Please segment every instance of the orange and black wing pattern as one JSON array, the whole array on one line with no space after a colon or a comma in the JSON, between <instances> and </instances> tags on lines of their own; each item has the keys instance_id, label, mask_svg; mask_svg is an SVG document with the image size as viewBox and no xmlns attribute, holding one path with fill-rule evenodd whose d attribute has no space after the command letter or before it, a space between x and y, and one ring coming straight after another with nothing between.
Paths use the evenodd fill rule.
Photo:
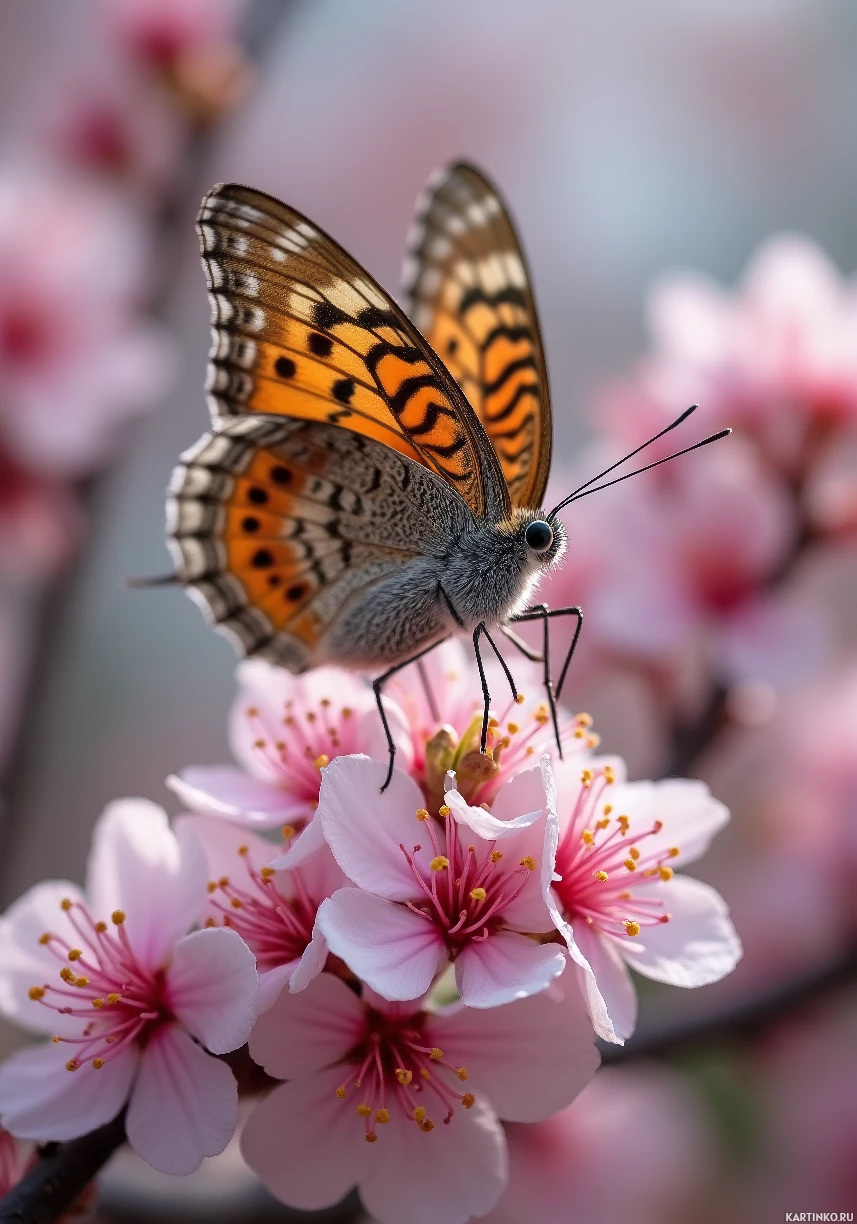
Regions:
<instances>
[{"instance_id":1,"label":"orange and black wing pattern","mask_svg":"<svg viewBox=\"0 0 857 1224\"><path fill-rule=\"evenodd\" d=\"M242 414L268 414L336 425L378 441L433 470L457 491L475 515L501 521L509 511L509 495L497 458L463 392L413 324L371 276L334 241L301 214L264 193L236 185L218 185L205 197L197 220L202 256L211 300L213 338L206 386L214 422Z\"/></svg>"},{"instance_id":2,"label":"orange and black wing pattern","mask_svg":"<svg viewBox=\"0 0 857 1224\"><path fill-rule=\"evenodd\" d=\"M456 164L434 175L420 200L409 240L404 276L414 322L449 369L482 423L498 455L513 506L541 507L550 469L552 425L547 373L534 302L519 240L499 192L475 169L467 164Z\"/></svg>"}]
</instances>

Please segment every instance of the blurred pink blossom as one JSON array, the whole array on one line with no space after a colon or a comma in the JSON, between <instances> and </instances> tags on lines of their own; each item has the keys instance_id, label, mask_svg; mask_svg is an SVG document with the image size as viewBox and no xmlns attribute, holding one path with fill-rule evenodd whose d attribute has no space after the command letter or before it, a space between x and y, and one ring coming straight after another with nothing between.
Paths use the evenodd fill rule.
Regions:
<instances>
[{"instance_id":1,"label":"blurred pink blossom","mask_svg":"<svg viewBox=\"0 0 857 1224\"><path fill-rule=\"evenodd\" d=\"M230 38L246 0L101 0L105 14L118 40L132 56L154 67L168 66L182 55L226 41Z\"/></svg>"},{"instance_id":2,"label":"blurred pink blossom","mask_svg":"<svg viewBox=\"0 0 857 1224\"><path fill-rule=\"evenodd\" d=\"M250 1053L272 1076L288 1080L256 1107L243 1133L242 1148L246 1160L276 1196L292 1206L309 1210L334 1204L356 1183L366 1210L382 1224L460 1224L493 1208L507 1182L507 1151L499 1118L531 1122L544 1118L572 1100L593 1075L598 1062L585 1012L576 989L557 1002L543 995L488 1010L475 1011L458 1006L433 1014L420 1003L390 1004L368 992L362 1000L331 974L323 974L300 995L283 994L259 1020L250 1039Z\"/></svg>"},{"instance_id":3,"label":"blurred pink blossom","mask_svg":"<svg viewBox=\"0 0 857 1224\"><path fill-rule=\"evenodd\" d=\"M55 572L73 552L83 533L84 514L73 494L63 482L57 479L35 475L18 464L0 446L0 576L27 585Z\"/></svg>"},{"instance_id":4,"label":"blurred pink blossom","mask_svg":"<svg viewBox=\"0 0 857 1224\"><path fill-rule=\"evenodd\" d=\"M543 991L566 967L561 948L528 937L550 929L551 919L540 889L545 840L549 759L505 782L490 811L470 806L451 788L437 818L424 809L422 793L411 778L397 770L384 794L379 793L386 773L385 764L363 757L340 758L324 770L318 815L327 841L342 870L358 886L342 888L321 904L317 921L332 951L372 988L389 999L415 999L427 992L449 957L454 964L457 990L464 1004L486 1009Z\"/></svg>"},{"instance_id":5,"label":"blurred pink blossom","mask_svg":"<svg viewBox=\"0 0 857 1224\"><path fill-rule=\"evenodd\" d=\"M225 1053L245 1043L256 1016L257 979L254 956L235 932L221 929L189 932L201 908L207 876L204 852L192 835L175 837L162 810L148 801L125 799L109 805L96 825L88 866L86 894L68 881L48 881L35 885L7 910L0 923L0 1008L7 1017L38 1033L55 1036L53 1042L29 1046L13 1054L0 1066L0 1119L16 1136L44 1141L75 1138L109 1121L128 1103L126 1128L130 1145L159 1171L186 1175L226 1147L237 1117L237 1087L230 1068L205 1052Z\"/></svg>"},{"instance_id":6,"label":"blurred pink blossom","mask_svg":"<svg viewBox=\"0 0 857 1224\"><path fill-rule=\"evenodd\" d=\"M510 1159L509 1187L497 1207L485 1218L486 1224L520 1224L527 1219L541 1224L661 1224L666 1221L690 1218L691 1198L707 1168L706 1146L711 1142L701 1112L682 1076L668 1069L645 1067L601 1070L570 1107L535 1125L506 1125Z\"/></svg>"},{"instance_id":7,"label":"blurred pink blossom","mask_svg":"<svg viewBox=\"0 0 857 1224\"><path fill-rule=\"evenodd\" d=\"M159 329L136 314L145 286L145 245L142 231L114 196L69 177L57 177L7 166L0 174L0 444L21 467L52 476L79 476L107 458L116 445L118 427L128 418L151 406L165 390L174 352Z\"/></svg>"},{"instance_id":8,"label":"blurred pink blossom","mask_svg":"<svg viewBox=\"0 0 857 1224\"><path fill-rule=\"evenodd\" d=\"M621 1043L632 1034L636 1021L636 992L628 967L655 980L690 989L718 981L733 970L741 955L741 945L722 897L709 886L674 871L675 867L699 858L730 815L711 795L704 783L674 778L658 782L626 782L623 761L594 758L582 772L576 762L555 764L557 827L548 822L548 834L553 840L546 853L543 874L545 899L555 924L566 941L598 1035L606 1040Z\"/></svg>"},{"instance_id":9,"label":"blurred pink blossom","mask_svg":"<svg viewBox=\"0 0 857 1224\"><path fill-rule=\"evenodd\" d=\"M20 1140L14 1137L0 1126L0 1198L6 1195L21 1179L35 1156L35 1144Z\"/></svg>"}]
</instances>

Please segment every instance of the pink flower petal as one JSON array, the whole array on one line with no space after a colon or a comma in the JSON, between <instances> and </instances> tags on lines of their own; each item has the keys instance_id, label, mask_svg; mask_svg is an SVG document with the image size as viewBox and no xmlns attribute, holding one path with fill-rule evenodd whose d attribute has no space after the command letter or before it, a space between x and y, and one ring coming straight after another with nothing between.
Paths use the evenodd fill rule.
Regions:
<instances>
[{"instance_id":1,"label":"pink flower petal","mask_svg":"<svg viewBox=\"0 0 857 1224\"><path fill-rule=\"evenodd\" d=\"M558 909L554 905L553 912L554 923L566 942L570 958L573 963L577 979L586 1004L595 1033L603 1040L618 1044L624 1044L624 1040L616 1031L609 1013L606 1001L600 990L594 971L578 945L571 925L564 920Z\"/></svg>"},{"instance_id":2,"label":"pink flower petal","mask_svg":"<svg viewBox=\"0 0 857 1224\"><path fill-rule=\"evenodd\" d=\"M492 1008L541 992L565 969L565 954L557 944L538 944L524 935L513 932L501 931L477 942L472 940L464 947L455 963L456 982L461 999L467 1006L475 1008Z\"/></svg>"},{"instance_id":3,"label":"pink flower petal","mask_svg":"<svg viewBox=\"0 0 857 1224\"><path fill-rule=\"evenodd\" d=\"M420 892L399 844L413 845L416 833L421 827L415 818L415 812L424 806L423 795L412 778L395 769L389 788L381 795L380 790L386 775L386 765L364 756L339 757L323 770L318 812L327 842L342 870L360 887L394 901L410 900Z\"/></svg>"},{"instance_id":4,"label":"pink flower petal","mask_svg":"<svg viewBox=\"0 0 857 1224\"><path fill-rule=\"evenodd\" d=\"M582 922L575 925L575 936L578 947L589 965L616 1036L623 1041L630 1038L636 1026L637 1016L637 995L635 986L615 942ZM586 971L578 966L577 972L585 983Z\"/></svg>"},{"instance_id":5,"label":"pink flower petal","mask_svg":"<svg viewBox=\"0 0 857 1224\"><path fill-rule=\"evenodd\" d=\"M301 824L312 819L313 807L307 802L295 799L279 786L252 776L234 765L196 766L185 768L180 775L170 775L165 782L186 806L196 812L241 822L247 826L263 829L276 828L286 823Z\"/></svg>"},{"instance_id":6,"label":"pink flower petal","mask_svg":"<svg viewBox=\"0 0 857 1224\"><path fill-rule=\"evenodd\" d=\"M213 1053L220 1054L234 1050L246 1041L257 1016L257 977L255 956L236 932L221 927L194 931L177 942L166 975L166 992L170 1007L178 1020Z\"/></svg>"},{"instance_id":7,"label":"pink flower petal","mask_svg":"<svg viewBox=\"0 0 857 1224\"><path fill-rule=\"evenodd\" d=\"M57 960L38 940L47 931L53 931L74 944L78 939L59 903L65 898L81 903L84 897L77 887L65 881L46 881L32 887L12 904L0 920L0 1013L32 1031L50 1035L77 1032L80 1026L76 1018L59 1016L58 1012L28 998L29 987L49 982L55 985L58 968Z\"/></svg>"},{"instance_id":8,"label":"pink flower petal","mask_svg":"<svg viewBox=\"0 0 857 1224\"><path fill-rule=\"evenodd\" d=\"M289 978L289 988L292 993L302 992L323 970L327 961L329 950L327 942L320 929L316 923L313 929L312 939Z\"/></svg>"},{"instance_id":9,"label":"pink flower petal","mask_svg":"<svg viewBox=\"0 0 857 1224\"><path fill-rule=\"evenodd\" d=\"M65 1064L76 1048L61 1044L48 1043L24 1048L13 1053L0 1067L0 1120L4 1128L20 1138L63 1141L86 1133L113 1119L125 1103L138 1061L138 1052L133 1046L98 1071L87 1063L75 1072L67 1071Z\"/></svg>"},{"instance_id":10,"label":"pink flower petal","mask_svg":"<svg viewBox=\"0 0 857 1224\"><path fill-rule=\"evenodd\" d=\"M127 914L126 931L138 957L147 967L156 968L162 965L176 940L190 929L198 917L208 878L204 852L196 838L179 839L171 830L165 812L155 804L143 799L123 799L108 805L96 825L87 868L87 891L94 917L107 919L114 909L121 909Z\"/></svg>"},{"instance_id":11,"label":"pink flower petal","mask_svg":"<svg viewBox=\"0 0 857 1224\"><path fill-rule=\"evenodd\" d=\"M274 1077L292 1080L307 1076L345 1057L358 1039L364 1025L364 1008L360 1000L339 978L323 973L299 994L281 993L269 1010L259 1017L250 1037L250 1051L252 1058Z\"/></svg>"},{"instance_id":12,"label":"pink flower petal","mask_svg":"<svg viewBox=\"0 0 857 1224\"><path fill-rule=\"evenodd\" d=\"M243 1131L241 1149L245 1160L277 1198L292 1207L303 1210L321 1209L337 1203L357 1182L359 1173L366 1160L369 1146L352 1105L337 1098L335 1089L342 1082L343 1070L335 1068L278 1087L255 1107Z\"/></svg>"},{"instance_id":13,"label":"pink flower petal","mask_svg":"<svg viewBox=\"0 0 857 1224\"><path fill-rule=\"evenodd\" d=\"M436 973L445 960L446 950L435 924L404 907L357 888L342 888L321 904L316 920L328 942L331 951L344 960L351 970L386 998L401 1000L418 998L427 991Z\"/></svg>"},{"instance_id":14,"label":"pink flower petal","mask_svg":"<svg viewBox=\"0 0 857 1224\"><path fill-rule=\"evenodd\" d=\"M498 1202L508 1180L508 1157L504 1131L492 1110L478 1101L470 1110L458 1110L449 1126L438 1124L428 1135L421 1132L416 1125L394 1117L369 1149L359 1181L360 1197L368 1213L381 1224L463 1224L473 1216L482 1216Z\"/></svg>"},{"instance_id":15,"label":"pink flower petal","mask_svg":"<svg viewBox=\"0 0 857 1224\"><path fill-rule=\"evenodd\" d=\"M667 923L644 928L639 936L622 944L623 956L638 972L655 980L682 987L692 988L718 981L733 969L742 956L741 942L728 915L728 908L718 892L699 881L679 875L664 883L655 883L647 894L660 897L672 919Z\"/></svg>"},{"instance_id":16,"label":"pink flower petal","mask_svg":"<svg viewBox=\"0 0 857 1224\"><path fill-rule=\"evenodd\" d=\"M452 1008L429 1021L426 1032L444 1053L444 1061L454 1066L464 1065L468 1071L467 1087L480 1100L485 1096L500 1117L508 1121L537 1122L569 1104L591 1079L600 1063L588 1014L570 972L558 984L562 999L558 1003L545 993L504 1007L478 1012L465 1007Z\"/></svg>"},{"instance_id":17,"label":"pink flower petal","mask_svg":"<svg viewBox=\"0 0 857 1224\"><path fill-rule=\"evenodd\" d=\"M185 1176L195 1171L205 1156L214 1156L224 1150L233 1135L237 1119L237 1087L234 1076L225 1063L207 1054L174 1024L158 1029L143 1050L138 1077L132 1092L126 1122L128 1139L132 1147L159 1172Z\"/></svg>"},{"instance_id":18,"label":"pink flower petal","mask_svg":"<svg viewBox=\"0 0 857 1224\"><path fill-rule=\"evenodd\" d=\"M614 786L610 798L615 810L627 813L631 821L631 835L638 835L659 820L664 823L661 831L646 837L644 848L647 857L666 853L669 848L678 847L680 854L671 860L671 865L693 861L705 852L714 836L728 823L730 816L728 808L712 796L707 785L701 781L682 779L667 779L659 782L632 782Z\"/></svg>"},{"instance_id":19,"label":"pink flower petal","mask_svg":"<svg viewBox=\"0 0 857 1224\"><path fill-rule=\"evenodd\" d=\"M546 805L545 789L542 771L544 767L540 765L517 775L501 787L490 813L481 808L468 805L458 791L451 790L446 793L445 800L457 821L468 826L477 835L487 841L505 839L536 824L542 816ZM546 756L544 760L549 768L549 761Z\"/></svg>"},{"instance_id":20,"label":"pink flower petal","mask_svg":"<svg viewBox=\"0 0 857 1224\"><path fill-rule=\"evenodd\" d=\"M259 1016L268 1010L273 1004L283 989L287 986L300 965L300 961L294 961L259 973L257 1003Z\"/></svg>"},{"instance_id":21,"label":"pink flower petal","mask_svg":"<svg viewBox=\"0 0 857 1224\"><path fill-rule=\"evenodd\" d=\"M299 866L301 867L319 851L326 846L324 831L320 819L313 818L296 837L291 840L285 853L271 860L269 865L280 871L286 871Z\"/></svg>"}]
</instances>

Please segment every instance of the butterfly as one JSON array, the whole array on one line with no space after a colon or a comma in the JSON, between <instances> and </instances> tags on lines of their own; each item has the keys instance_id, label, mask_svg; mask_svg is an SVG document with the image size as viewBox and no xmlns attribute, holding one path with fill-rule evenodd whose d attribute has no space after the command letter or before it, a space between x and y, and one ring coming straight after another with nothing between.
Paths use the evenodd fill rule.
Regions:
<instances>
[{"instance_id":1,"label":"butterfly","mask_svg":"<svg viewBox=\"0 0 857 1224\"><path fill-rule=\"evenodd\" d=\"M302 214L262 192L234 184L216 186L203 200L197 224L211 305L212 333L206 388L214 426L180 458L168 495L168 537L178 580L243 654L261 656L296 673L327 663L377 673L374 689L389 748L388 785L396 751L380 695L387 679L452 635L472 637L484 701L481 747L485 752L490 697L481 650L483 637L498 656L514 696L516 685L491 633L496 628L543 667L546 691L559 747L556 706L583 623L580 608L551 609L532 602L539 580L563 557L567 532L556 514L568 502L604 486L596 476L548 513L542 507L551 465L552 421L546 366L527 266L508 211L495 187L474 167L460 162L434 175L418 204L405 264L409 314L342 247ZM555 687L549 664L548 622L559 615L576 618L572 642ZM543 621L543 649L533 651L512 626L532 620Z\"/></svg>"}]
</instances>

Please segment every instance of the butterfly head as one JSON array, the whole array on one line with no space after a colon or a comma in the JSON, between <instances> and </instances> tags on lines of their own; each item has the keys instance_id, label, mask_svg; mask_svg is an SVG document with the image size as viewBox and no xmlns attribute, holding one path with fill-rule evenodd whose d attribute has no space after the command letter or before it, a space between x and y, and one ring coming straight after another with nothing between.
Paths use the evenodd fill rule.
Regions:
<instances>
[{"instance_id":1,"label":"butterfly head","mask_svg":"<svg viewBox=\"0 0 857 1224\"><path fill-rule=\"evenodd\" d=\"M521 553L529 570L536 573L550 569L557 563L565 551L567 534L564 525L557 519L550 519L544 510L525 509L521 508L512 512L511 529L520 542Z\"/></svg>"}]
</instances>

